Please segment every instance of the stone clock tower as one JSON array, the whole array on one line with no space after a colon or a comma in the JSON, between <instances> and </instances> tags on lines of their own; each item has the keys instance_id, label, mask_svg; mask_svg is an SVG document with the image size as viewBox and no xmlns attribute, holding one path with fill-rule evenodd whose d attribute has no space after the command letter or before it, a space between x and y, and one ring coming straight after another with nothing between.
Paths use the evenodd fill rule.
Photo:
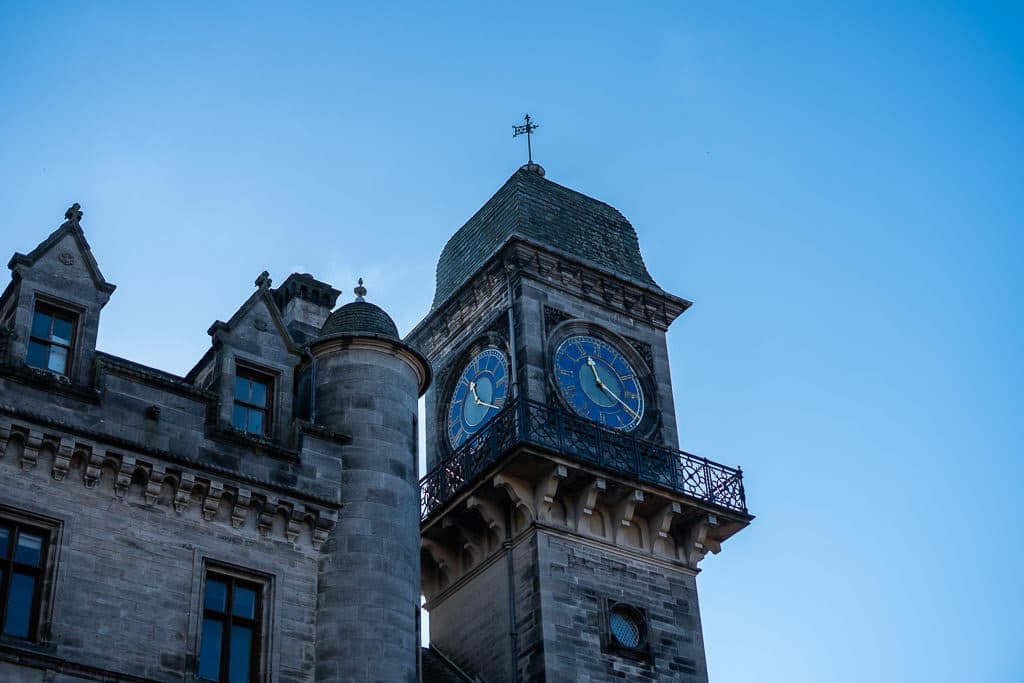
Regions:
<instances>
[{"instance_id":1,"label":"stone clock tower","mask_svg":"<svg viewBox=\"0 0 1024 683\"><path fill-rule=\"evenodd\" d=\"M740 471L679 451L665 333L690 303L660 289L643 264L634 227L613 207L545 179L542 167L532 163L520 168L448 242L439 260L433 310L406 338L429 358L437 379L427 395L427 473L421 482L421 563L432 645L466 671L490 681L604 681L622 677L656 681L707 681L707 674L695 579L701 558L749 523Z\"/></svg>"}]
</instances>

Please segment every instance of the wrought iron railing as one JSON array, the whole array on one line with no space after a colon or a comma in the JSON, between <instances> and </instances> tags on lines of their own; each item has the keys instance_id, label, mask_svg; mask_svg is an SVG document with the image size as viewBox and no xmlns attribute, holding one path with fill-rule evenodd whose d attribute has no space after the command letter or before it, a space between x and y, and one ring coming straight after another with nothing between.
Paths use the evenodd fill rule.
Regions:
<instances>
[{"instance_id":1,"label":"wrought iron railing","mask_svg":"<svg viewBox=\"0 0 1024 683\"><path fill-rule=\"evenodd\" d=\"M425 519L517 445L532 445L603 468L635 477L641 481L681 493L692 498L743 513L747 512L741 469L725 466L691 454L657 445L602 426L556 407L530 401L511 401L478 433L469 439L420 480L421 519Z\"/></svg>"}]
</instances>

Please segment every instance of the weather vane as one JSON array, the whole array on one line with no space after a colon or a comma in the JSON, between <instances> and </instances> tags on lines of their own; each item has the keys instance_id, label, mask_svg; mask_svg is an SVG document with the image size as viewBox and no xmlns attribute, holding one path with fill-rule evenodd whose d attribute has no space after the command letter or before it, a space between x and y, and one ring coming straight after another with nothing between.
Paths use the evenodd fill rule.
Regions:
<instances>
[{"instance_id":1,"label":"weather vane","mask_svg":"<svg viewBox=\"0 0 1024 683\"><path fill-rule=\"evenodd\" d=\"M513 135L514 138L522 134L527 134L528 150L528 164L533 164L532 157L532 132L538 128L538 124L532 124L530 115L527 113L524 117L525 124L521 125L513 125L514 132Z\"/></svg>"}]
</instances>

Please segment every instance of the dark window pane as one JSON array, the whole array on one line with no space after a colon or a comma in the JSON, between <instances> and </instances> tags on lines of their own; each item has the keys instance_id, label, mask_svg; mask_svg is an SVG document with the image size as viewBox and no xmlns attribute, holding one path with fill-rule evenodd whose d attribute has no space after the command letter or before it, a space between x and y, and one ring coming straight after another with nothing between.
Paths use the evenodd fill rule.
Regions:
<instances>
[{"instance_id":1,"label":"dark window pane","mask_svg":"<svg viewBox=\"0 0 1024 683\"><path fill-rule=\"evenodd\" d=\"M41 535L23 532L18 535L17 547L15 553L15 562L36 566L40 564L43 539Z\"/></svg>"},{"instance_id":2,"label":"dark window pane","mask_svg":"<svg viewBox=\"0 0 1024 683\"><path fill-rule=\"evenodd\" d=\"M254 589L243 587L236 587L233 599L233 614L250 619L255 619L255 603L256 593Z\"/></svg>"},{"instance_id":3,"label":"dark window pane","mask_svg":"<svg viewBox=\"0 0 1024 683\"><path fill-rule=\"evenodd\" d=\"M50 347L50 353L47 368L57 373L64 374L67 364L68 349L54 345Z\"/></svg>"},{"instance_id":4,"label":"dark window pane","mask_svg":"<svg viewBox=\"0 0 1024 683\"><path fill-rule=\"evenodd\" d=\"M250 393L250 384L249 380L243 377L237 376L235 378L234 393L236 400L248 401Z\"/></svg>"},{"instance_id":5,"label":"dark window pane","mask_svg":"<svg viewBox=\"0 0 1024 683\"><path fill-rule=\"evenodd\" d=\"M248 424L247 429L250 433L259 434L264 434L264 416L262 411L251 409L248 412Z\"/></svg>"},{"instance_id":6,"label":"dark window pane","mask_svg":"<svg viewBox=\"0 0 1024 683\"><path fill-rule=\"evenodd\" d=\"M36 584L36 577L15 572L11 575L10 590L7 605L7 609L3 629L4 634L22 638L28 638L31 618L31 612Z\"/></svg>"},{"instance_id":7,"label":"dark window pane","mask_svg":"<svg viewBox=\"0 0 1024 683\"><path fill-rule=\"evenodd\" d=\"M49 346L33 341L29 342L27 357L26 361L29 366L44 369L47 367L48 359Z\"/></svg>"},{"instance_id":8,"label":"dark window pane","mask_svg":"<svg viewBox=\"0 0 1024 683\"><path fill-rule=\"evenodd\" d=\"M232 426L238 429L245 430L247 423L247 409L243 406L236 404L234 406L232 420Z\"/></svg>"},{"instance_id":9,"label":"dark window pane","mask_svg":"<svg viewBox=\"0 0 1024 683\"><path fill-rule=\"evenodd\" d=\"M213 579L208 579L206 587L204 606L207 609L223 612L226 610L226 603L227 587L225 583L221 581Z\"/></svg>"},{"instance_id":10,"label":"dark window pane","mask_svg":"<svg viewBox=\"0 0 1024 683\"><path fill-rule=\"evenodd\" d=\"M51 326L51 316L43 312L35 311L30 335L44 339L49 339Z\"/></svg>"},{"instance_id":11,"label":"dark window pane","mask_svg":"<svg viewBox=\"0 0 1024 683\"><path fill-rule=\"evenodd\" d=\"M221 651L223 634L223 624L213 619L204 619L201 636L198 673L199 677L210 680L219 680L220 676Z\"/></svg>"},{"instance_id":12,"label":"dark window pane","mask_svg":"<svg viewBox=\"0 0 1024 683\"><path fill-rule=\"evenodd\" d=\"M9 548L10 530L6 527L0 527L0 559L7 558L9 555Z\"/></svg>"},{"instance_id":13,"label":"dark window pane","mask_svg":"<svg viewBox=\"0 0 1024 683\"><path fill-rule=\"evenodd\" d=\"M55 316L54 321L52 339L67 345L71 344L72 322Z\"/></svg>"},{"instance_id":14,"label":"dark window pane","mask_svg":"<svg viewBox=\"0 0 1024 683\"><path fill-rule=\"evenodd\" d=\"M251 395L250 402L260 406L266 406L267 400L267 384L255 380L251 380Z\"/></svg>"},{"instance_id":15,"label":"dark window pane","mask_svg":"<svg viewBox=\"0 0 1024 683\"><path fill-rule=\"evenodd\" d=\"M229 683L249 683L250 679L252 644L252 629L249 627L233 625L231 629L229 676Z\"/></svg>"}]
</instances>

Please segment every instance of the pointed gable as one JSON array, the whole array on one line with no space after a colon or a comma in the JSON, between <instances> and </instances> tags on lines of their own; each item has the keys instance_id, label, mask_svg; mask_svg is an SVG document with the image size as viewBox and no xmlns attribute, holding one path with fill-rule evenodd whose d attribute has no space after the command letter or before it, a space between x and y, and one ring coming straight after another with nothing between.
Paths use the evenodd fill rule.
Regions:
<instances>
[{"instance_id":1,"label":"pointed gable","mask_svg":"<svg viewBox=\"0 0 1024 683\"><path fill-rule=\"evenodd\" d=\"M96 290L108 297L115 290L116 286L106 281L102 274L82 229L80 223L83 214L77 202L65 212L65 222L60 226L28 254L15 253L10 260L8 266L13 272L19 273L43 263L47 265L49 270L60 272L69 279L82 280L86 277L91 281Z\"/></svg>"}]
</instances>

